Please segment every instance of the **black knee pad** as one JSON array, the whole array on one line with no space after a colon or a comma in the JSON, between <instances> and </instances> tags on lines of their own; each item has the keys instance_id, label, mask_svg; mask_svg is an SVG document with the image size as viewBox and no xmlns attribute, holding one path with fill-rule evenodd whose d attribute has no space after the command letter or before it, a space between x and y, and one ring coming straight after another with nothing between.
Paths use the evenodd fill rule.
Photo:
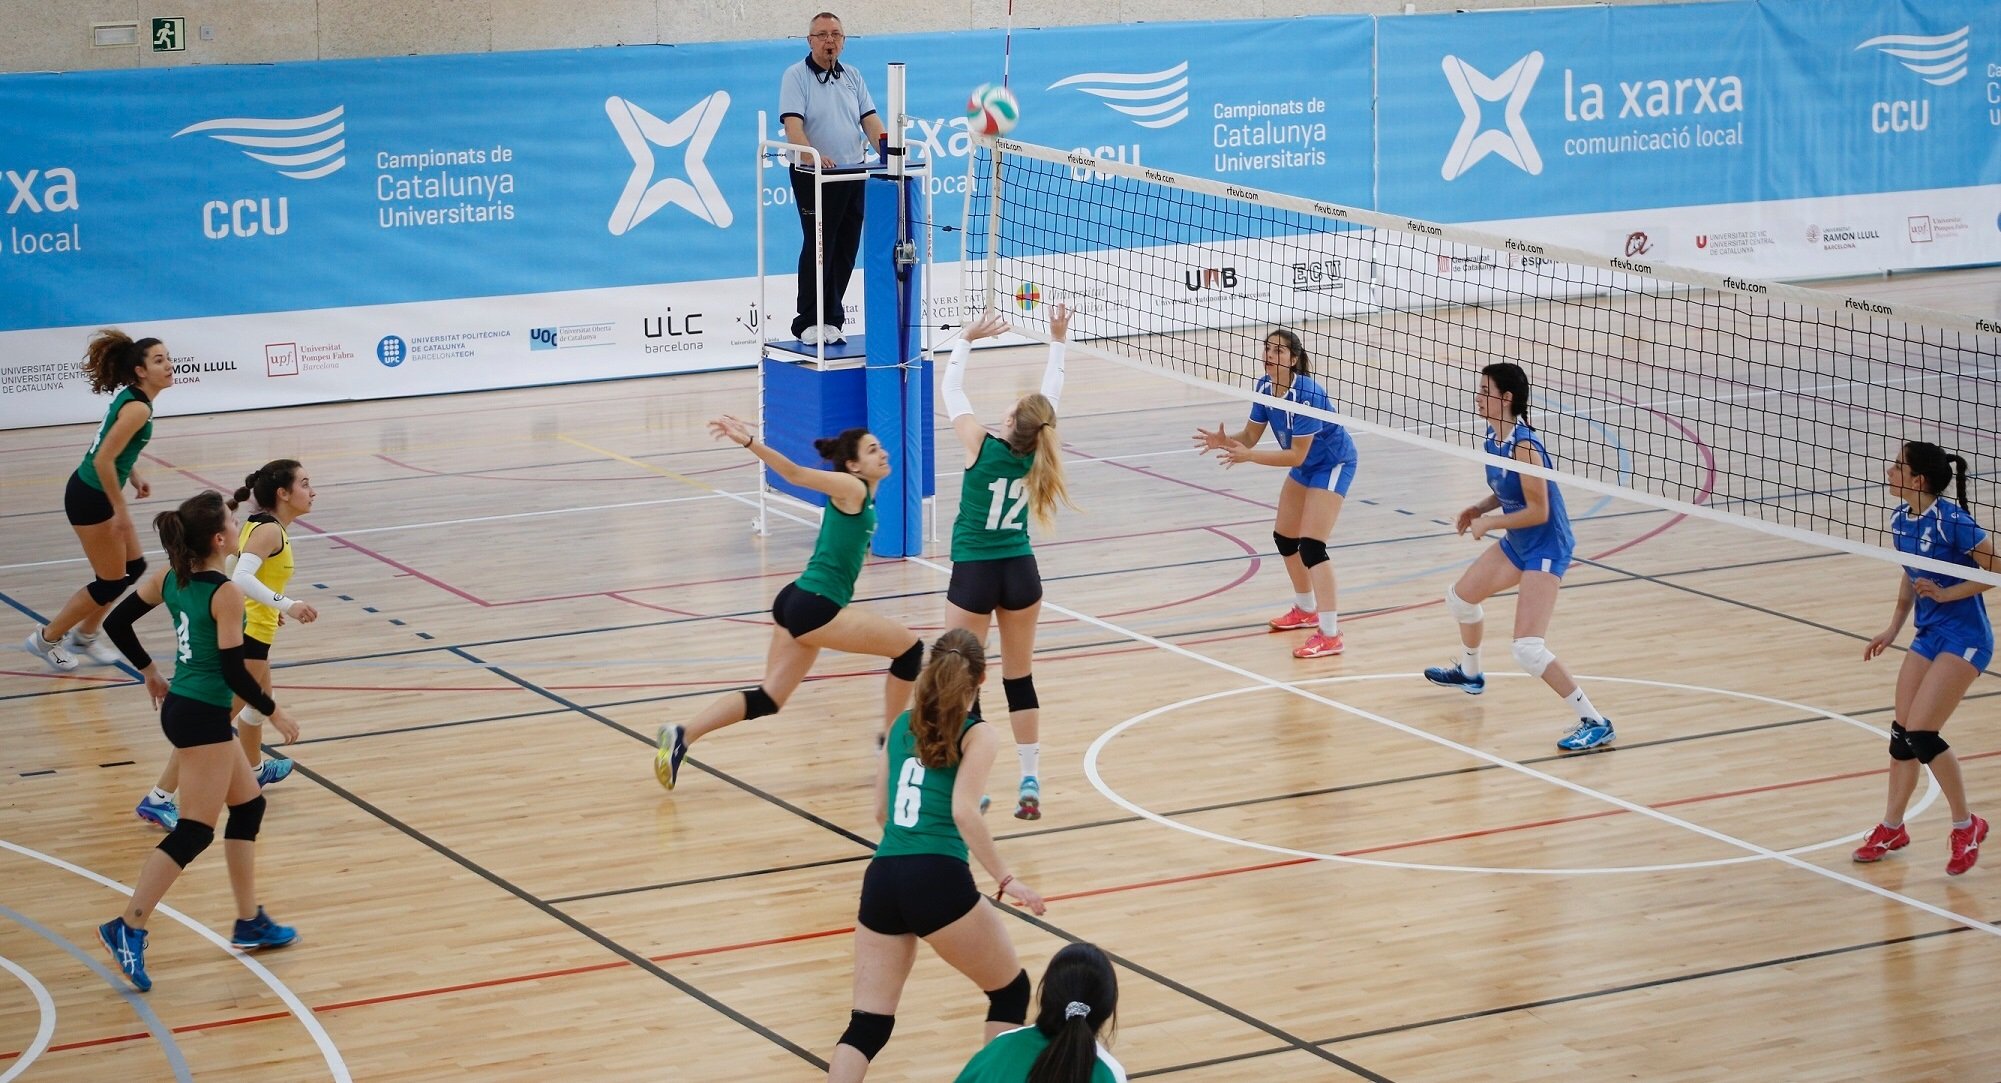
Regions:
<instances>
[{"instance_id":1,"label":"black knee pad","mask_svg":"<svg viewBox=\"0 0 2001 1083\"><path fill-rule=\"evenodd\" d=\"M888 1042L894 1028L895 1016L853 1010L849 1023L838 1044L847 1045L862 1053L867 1060L872 1060Z\"/></svg>"},{"instance_id":2,"label":"black knee pad","mask_svg":"<svg viewBox=\"0 0 2001 1083\"><path fill-rule=\"evenodd\" d=\"M1889 754L1894 761L1909 761L1917 758L1917 751L1910 745L1908 732L1901 724L1893 721L1889 741Z\"/></svg>"},{"instance_id":3,"label":"black knee pad","mask_svg":"<svg viewBox=\"0 0 2001 1083\"><path fill-rule=\"evenodd\" d=\"M214 829L209 825L183 818L177 822L176 827L156 846L184 869L213 842Z\"/></svg>"},{"instance_id":4,"label":"black knee pad","mask_svg":"<svg viewBox=\"0 0 2001 1083\"><path fill-rule=\"evenodd\" d=\"M1274 531L1273 536L1277 551L1283 557L1289 557L1299 552L1301 540L1297 538L1284 535Z\"/></svg>"},{"instance_id":5,"label":"black knee pad","mask_svg":"<svg viewBox=\"0 0 2001 1083\"><path fill-rule=\"evenodd\" d=\"M741 691L745 701L745 719L747 720L776 714L780 709L778 703L760 686Z\"/></svg>"},{"instance_id":6,"label":"black knee pad","mask_svg":"<svg viewBox=\"0 0 2001 1083\"><path fill-rule=\"evenodd\" d=\"M1917 759L1922 764L1929 764L1940 755L1949 750L1950 746L1937 731L1921 731L1907 731L1907 740Z\"/></svg>"},{"instance_id":7,"label":"black knee pad","mask_svg":"<svg viewBox=\"0 0 2001 1083\"><path fill-rule=\"evenodd\" d=\"M228 807L228 818L225 824L224 837L231 840L254 841L258 836L266 807L266 800L261 793L250 801Z\"/></svg>"},{"instance_id":8,"label":"black knee pad","mask_svg":"<svg viewBox=\"0 0 2001 1083\"><path fill-rule=\"evenodd\" d=\"M1031 674L1018 678L1003 678L1002 683L1009 711L1014 712L1039 709L1039 702Z\"/></svg>"},{"instance_id":9,"label":"black knee pad","mask_svg":"<svg viewBox=\"0 0 2001 1083\"><path fill-rule=\"evenodd\" d=\"M1024 969L1006 986L986 993L990 1005L986 1021L1020 1025L1025 1023L1031 996L1031 983Z\"/></svg>"},{"instance_id":10,"label":"black knee pad","mask_svg":"<svg viewBox=\"0 0 2001 1083\"><path fill-rule=\"evenodd\" d=\"M922 640L914 642L906 651L892 660L889 669L890 675L905 681L915 681L921 671L924 653Z\"/></svg>"},{"instance_id":11,"label":"black knee pad","mask_svg":"<svg viewBox=\"0 0 2001 1083\"><path fill-rule=\"evenodd\" d=\"M147 567L147 563L143 556L126 561L123 583L128 587L137 582L144 573Z\"/></svg>"},{"instance_id":12,"label":"black knee pad","mask_svg":"<svg viewBox=\"0 0 2001 1083\"><path fill-rule=\"evenodd\" d=\"M1329 557L1326 543L1320 539L1310 538L1301 538L1298 543L1302 564L1309 569L1328 561Z\"/></svg>"},{"instance_id":13,"label":"black knee pad","mask_svg":"<svg viewBox=\"0 0 2001 1083\"><path fill-rule=\"evenodd\" d=\"M116 600L126 590L127 580L119 579L96 578L84 588L94 602L100 606L107 605Z\"/></svg>"}]
</instances>

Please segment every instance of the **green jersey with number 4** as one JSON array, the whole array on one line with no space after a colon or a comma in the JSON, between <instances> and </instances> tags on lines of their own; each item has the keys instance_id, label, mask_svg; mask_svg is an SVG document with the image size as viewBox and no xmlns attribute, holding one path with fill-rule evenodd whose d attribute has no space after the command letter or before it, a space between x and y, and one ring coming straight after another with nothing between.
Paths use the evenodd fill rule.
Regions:
<instances>
[{"instance_id":1,"label":"green jersey with number 4","mask_svg":"<svg viewBox=\"0 0 2001 1083\"><path fill-rule=\"evenodd\" d=\"M886 741L889 768L887 781L888 815L875 857L921 854L943 855L965 861L969 852L953 818L952 797L958 766L927 768L918 757L915 738L910 725L911 712L905 711L892 726ZM980 720L969 716L960 730L959 739L962 745L967 731Z\"/></svg>"},{"instance_id":2,"label":"green jersey with number 4","mask_svg":"<svg viewBox=\"0 0 2001 1083\"><path fill-rule=\"evenodd\" d=\"M219 572L207 571L196 573L185 586L180 584L176 573L169 571L164 580L161 594L172 620L176 636L175 665L169 688L175 695L224 708L230 707L232 694L222 675L217 637L217 624L212 614L213 594L229 580Z\"/></svg>"},{"instance_id":3,"label":"green jersey with number 4","mask_svg":"<svg viewBox=\"0 0 2001 1083\"><path fill-rule=\"evenodd\" d=\"M139 402L151 410L151 400L135 387L128 386L120 390L111 402L94 440L85 453L77 471L78 478L89 487L102 491L103 486L95 465L94 458L100 445L116 423L124 407L131 402ZM152 433L152 419L149 411L148 418L132 436L115 458L115 476L121 489L128 481L137 458L149 441Z\"/></svg>"},{"instance_id":4,"label":"green jersey with number 4","mask_svg":"<svg viewBox=\"0 0 2001 1083\"><path fill-rule=\"evenodd\" d=\"M951 557L954 562L1003 559L1031 555L1032 549L1027 527L1028 493L1025 478L1034 462L1035 454L1016 455L1005 442L988 433L983 440L976 460L965 472L958 513L953 530Z\"/></svg>"}]
</instances>

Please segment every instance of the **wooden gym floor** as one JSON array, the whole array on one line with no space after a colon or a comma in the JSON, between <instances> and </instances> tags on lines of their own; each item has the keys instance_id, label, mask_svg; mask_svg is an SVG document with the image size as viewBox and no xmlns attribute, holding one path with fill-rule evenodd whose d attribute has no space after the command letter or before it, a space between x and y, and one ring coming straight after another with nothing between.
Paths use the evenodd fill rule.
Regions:
<instances>
[{"instance_id":1,"label":"wooden gym floor","mask_svg":"<svg viewBox=\"0 0 2001 1083\"><path fill-rule=\"evenodd\" d=\"M1098 942L1122 967L1117 1053L1134 1075L1175 1080L2001 1080L2001 857L1948 879L1944 803L1921 789L1910 849L1866 868L1846 854L1880 814L1898 652L1864 665L1860 648L1887 620L1898 584L1894 567L1577 492L1580 562L1567 581L1549 641L1619 728L1616 751L1560 759L1566 712L1540 684L1504 671L1480 699L1428 687L1416 673L1454 648L1441 592L1479 548L1442 525L1484 490L1470 464L1364 435L1361 472L1334 538L1348 653L1305 663L1262 624L1290 603L1268 536L1279 471L1222 468L1186 450L1192 430L1242 416L1240 402L1078 359L1062 406L1076 513L1036 546L1048 588L1038 655L1046 818L1031 825L1006 815L1016 765L1001 754L989 823L1017 871L1051 898L1047 918L1008 921L1032 977L1064 942ZM20 652L0 657L0 1066L32 1080L331 1079L813 1080L846 1021L855 899L868 851L878 661L829 653L784 713L711 736L672 796L651 781L654 728L760 675L770 597L803 566L813 529L791 512L754 538L750 457L705 437L704 418L754 410L753 375L729 374L185 418L167 396L146 463L156 488L141 518L281 455L303 459L321 497L299 528L296 593L320 608L320 622L283 629L274 656L279 693L304 726L295 777L274 789L259 855L262 899L303 935L294 948L245 960L221 946L231 907L219 849L191 869L154 925L151 994L128 993L93 939L158 836L131 816L166 750L144 692L112 670L52 676ZM58 495L89 434L75 426L0 433L8 644L61 603L85 573ZM975 1050L986 1002L969 983L924 951L873 1079L946 1080ZM1949 727L1976 808L2001 814L2001 683L1983 675ZM935 635L946 581L942 541L931 559L870 564L856 602ZM1875 281L1850 288L1984 314L2001 310L2001 277L1984 272ZM1039 350L978 360L973 400L990 419L1037 379ZM1507 671L1508 598L1490 602L1489 668ZM939 478L947 530L959 475ZM1991 472L1994 440L1965 449Z\"/></svg>"}]
</instances>

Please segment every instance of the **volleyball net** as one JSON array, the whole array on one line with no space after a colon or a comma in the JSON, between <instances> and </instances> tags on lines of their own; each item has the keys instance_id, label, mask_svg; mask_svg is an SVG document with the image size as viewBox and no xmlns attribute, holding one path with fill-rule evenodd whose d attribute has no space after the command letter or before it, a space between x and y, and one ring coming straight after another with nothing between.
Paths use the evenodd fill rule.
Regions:
<instances>
[{"instance_id":1,"label":"volleyball net","mask_svg":"<svg viewBox=\"0 0 2001 1083\"><path fill-rule=\"evenodd\" d=\"M1487 461L1471 401L1481 367L1500 360L1521 363L1534 385L1531 420L1551 437L1557 469L1508 465L1578 487L1831 548L1944 572L1951 566L1896 554L1887 526L1883 472L1905 440L1927 440L1965 456L1976 474L1990 471L2001 441L2001 328L1994 320L1616 257L1332 204L1006 140L981 140L970 163L963 266L968 295L1032 321L1044 305L1063 300L1080 314L1077 350L1254 401L1264 335L1277 326L1298 331L1339 413L1320 415L1360 431ZM1970 510L1984 526L2001 527L1990 485L1972 485ZM1963 576L2001 584L2001 576L1975 571Z\"/></svg>"}]
</instances>

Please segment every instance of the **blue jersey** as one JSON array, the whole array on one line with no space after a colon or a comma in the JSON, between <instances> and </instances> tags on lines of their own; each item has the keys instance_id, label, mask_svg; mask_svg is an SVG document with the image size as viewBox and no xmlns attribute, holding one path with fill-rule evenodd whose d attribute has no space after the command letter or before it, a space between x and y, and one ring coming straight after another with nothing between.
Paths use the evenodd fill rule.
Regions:
<instances>
[{"instance_id":1,"label":"blue jersey","mask_svg":"<svg viewBox=\"0 0 2001 1083\"><path fill-rule=\"evenodd\" d=\"M1901 504L1892 515L1890 526L1897 551L1972 568L1978 567L1970 553L1989 536L1967 511L1952 501L1940 498L1921 514L1912 514L1908 504ZM1993 639L1983 595L1977 594L1960 600L1942 603L1919 595L1915 601L1915 619L1918 632L1934 631L1954 634L1958 638L1982 641ZM1908 567L1904 569L1910 580L1929 579L1945 589L1964 582L1964 578Z\"/></svg>"},{"instance_id":2,"label":"blue jersey","mask_svg":"<svg viewBox=\"0 0 2001 1083\"><path fill-rule=\"evenodd\" d=\"M1326 470L1338 463L1355 461L1357 457L1352 439L1342 425L1326 421L1319 417L1272 408L1261 402L1253 402L1249 416L1251 422L1266 425L1274 434L1281 448L1290 450L1295 438L1312 437L1313 441L1305 461L1294 468L1296 472L1309 473ZM1285 395L1275 397L1330 413L1336 412L1323 388L1311 377L1296 375ZM1272 380L1267 376L1259 378L1255 389L1258 394L1273 395Z\"/></svg>"},{"instance_id":3,"label":"blue jersey","mask_svg":"<svg viewBox=\"0 0 2001 1083\"><path fill-rule=\"evenodd\" d=\"M1549 571L1560 576L1569 564L1575 543L1560 488L1552 481L1547 481L1548 518L1538 526L1509 529L1499 544L1519 569ZM1524 423L1517 423L1506 442L1499 440L1491 426L1487 431L1483 448L1489 455L1512 459L1518 446L1525 443L1534 448L1543 467L1552 467L1553 461L1534 429ZM1502 514L1511 514L1527 507L1520 472L1489 464L1485 466L1487 484L1499 501Z\"/></svg>"}]
</instances>

